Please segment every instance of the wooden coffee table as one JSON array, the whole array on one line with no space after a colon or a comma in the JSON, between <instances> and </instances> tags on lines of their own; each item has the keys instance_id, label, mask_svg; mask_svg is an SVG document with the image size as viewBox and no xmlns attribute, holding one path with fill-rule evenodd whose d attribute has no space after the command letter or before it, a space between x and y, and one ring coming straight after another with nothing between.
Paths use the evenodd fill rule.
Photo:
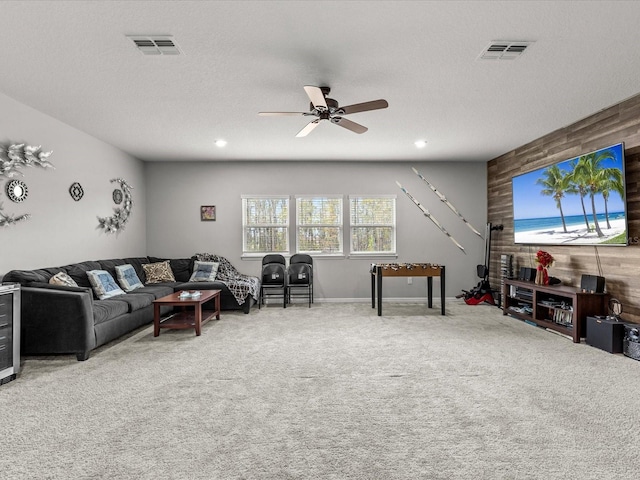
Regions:
<instances>
[{"instance_id":1,"label":"wooden coffee table","mask_svg":"<svg viewBox=\"0 0 640 480\"><path fill-rule=\"evenodd\" d=\"M197 337L201 335L201 326L215 316L216 319L220 319L220 294L221 290L203 290L199 296L180 297L181 291L160 298L153 301L154 307L154 337L159 336L160 328L184 329L195 328ZM161 319L160 306L173 306L184 307L180 311ZM212 313L205 318L202 317L202 305L213 299L215 308ZM193 309L187 309L187 307L193 307Z\"/></svg>"}]
</instances>

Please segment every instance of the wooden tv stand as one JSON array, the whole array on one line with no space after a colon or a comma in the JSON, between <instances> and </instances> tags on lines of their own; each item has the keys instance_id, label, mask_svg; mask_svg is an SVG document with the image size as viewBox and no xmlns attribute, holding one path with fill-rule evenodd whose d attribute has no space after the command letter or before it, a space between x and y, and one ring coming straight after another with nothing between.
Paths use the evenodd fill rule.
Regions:
<instances>
[{"instance_id":1,"label":"wooden tv stand","mask_svg":"<svg viewBox=\"0 0 640 480\"><path fill-rule=\"evenodd\" d=\"M571 337L575 343L580 343L581 339L586 336L586 316L606 315L608 306L609 294L605 293L591 293L583 292L574 287L561 285L538 285L531 281L526 281L511 279L505 279L503 289L503 313L536 325L550 329Z\"/></svg>"}]
</instances>

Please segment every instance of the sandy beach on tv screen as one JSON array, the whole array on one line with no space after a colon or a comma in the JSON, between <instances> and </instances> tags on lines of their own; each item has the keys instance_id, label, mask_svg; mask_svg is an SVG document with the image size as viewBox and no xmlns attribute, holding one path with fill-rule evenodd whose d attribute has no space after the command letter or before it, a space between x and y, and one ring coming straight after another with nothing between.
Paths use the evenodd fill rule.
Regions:
<instances>
[{"instance_id":1,"label":"sandy beach on tv screen","mask_svg":"<svg viewBox=\"0 0 640 480\"><path fill-rule=\"evenodd\" d=\"M562 226L555 228L549 228L520 232L515 232L515 243L534 244L554 244L559 245L566 244L570 245L589 244L597 244L602 243L625 232L626 227L624 218L609 221L611 228L607 228L606 221L599 221L599 225L604 236L599 238L595 230L589 231L584 223L580 225L568 225L566 234L563 230Z\"/></svg>"}]
</instances>

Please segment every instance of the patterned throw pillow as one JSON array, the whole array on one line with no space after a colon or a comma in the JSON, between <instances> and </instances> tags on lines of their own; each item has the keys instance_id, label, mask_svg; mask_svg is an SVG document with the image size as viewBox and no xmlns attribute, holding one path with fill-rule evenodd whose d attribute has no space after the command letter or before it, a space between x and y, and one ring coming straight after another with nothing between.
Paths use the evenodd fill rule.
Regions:
<instances>
[{"instance_id":1,"label":"patterned throw pillow","mask_svg":"<svg viewBox=\"0 0 640 480\"><path fill-rule=\"evenodd\" d=\"M116 283L112 276L106 270L91 270L86 272L88 278L97 297L101 300L115 296L125 294L125 293Z\"/></svg>"},{"instance_id":2,"label":"patterned throw pillow","mask_svg":"<svg viewBox=\"0 0 640 480\"><path fill-rule=\"evenodd\" d=\"M143 268L146 276L146 283L148 284L166 282L176 282L168 260L167 261L155 263L143 264Z\"/></svg>"},{"instance_id":3,"label":"patterned throw pillow","mask_svg":"<svg viewBox=\"0 0 640 480\"><path fill-rule=\"evenodd\" d=\"M48 284L64 286L77 287L77 283L65 272L60 272L51 277Z\"/></svg>"},{"instance_id":4,"label":"patterned throw pillow","mask_svg":"<svg viewBox=\"0 0 640 480\"><path fill-rule=\"evenodd\" d=\"M189 280L191 282L212 282L215 280L219 264L220 263L214 262L210 262L198 261L196 260L194 264L194 270Z\"/></svg>"},{"instance_id":5,"label":"patterned throw pillow","mask_svg":"<svg viewBox=\"0 0 640 480\"><path fill-rule=\"evenodd\" d=\"M117 277L118 282L123 289L127 292L144 287L138 276L134 268L131 264L126 264L124 265L119 265L115 267L116 271Z\"/></svg>"}]
</instances>

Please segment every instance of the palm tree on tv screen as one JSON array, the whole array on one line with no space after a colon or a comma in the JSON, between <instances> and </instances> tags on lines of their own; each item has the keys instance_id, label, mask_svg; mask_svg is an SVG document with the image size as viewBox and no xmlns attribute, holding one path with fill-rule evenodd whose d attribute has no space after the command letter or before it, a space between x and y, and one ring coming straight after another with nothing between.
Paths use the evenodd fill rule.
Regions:
<instances>
[{"instance_id":1,"label":"palm tree on tv screen","mask_svg":"<svg viewBox=\"0 0 640 480\"><path fill-rule=\"evenodd\" d=\"M589 192L588 185L585 179L576 173L576 169L577 159L571 162L570 184L567 193L574 194L578 194L580 197L581 206L586 227L587 231L591 230L590 229L584 199Z\"/></svg>"},{"instance_id":2,"label":"palm tree on tv screen","mask_svg":"<svg viewBox=\"0 0 640 480\"><path fill-rule=\"evenodd\" d=\"M617 187L612 188L616 183L616 178L618 178L619 187L622 192L622 179L621 170L614 168L604 168L600 165L606 160L614 160L615 158L609 150L597 153L593 152L579 157L574 169L574 177L577 178L587 186L587 190L590 195L593 219L597 235L600 237L604 236L599 224L595 204L595 194L602 193L605 198L605 207L609 194L609 190L617 190ZM607 223L610 229L607 211L606 215ZM602 192L607 191L606 195Z\"/></svg>"},{"instance_id":3,"label":"palm tree on tv screen","mask_svg":"<svg viewBox=\"0 0 640 480\"><path fill-rule=\"evenodd\" d=\"M571 177L564 170L560 169L558 165L553 165L544 170L543 174L545 178L539 178L536 182L544 187L540 193L545 196L551 196L555 201L561 217L564 233L567 233L566 224L562 207L562 198L564 197L565 193L570 187L570 181Z\"/></svg>"},{"instance_id":4,"label":"palm tree on tv screen","mask_svg":"<svg viewBox=\"0 0 640 480\"><path fill-rule=\"evenodd\" d=\"M612 190L618 193L623 200L624 198L624 188L623 181L622 172L618 169L613 168L610 177L603 182L601 193L603 197L604 201L605 213L605 217L607 224L607 229L612 228L609 221L608 202L609 197Z\"/></svg>"}]
</instances>

